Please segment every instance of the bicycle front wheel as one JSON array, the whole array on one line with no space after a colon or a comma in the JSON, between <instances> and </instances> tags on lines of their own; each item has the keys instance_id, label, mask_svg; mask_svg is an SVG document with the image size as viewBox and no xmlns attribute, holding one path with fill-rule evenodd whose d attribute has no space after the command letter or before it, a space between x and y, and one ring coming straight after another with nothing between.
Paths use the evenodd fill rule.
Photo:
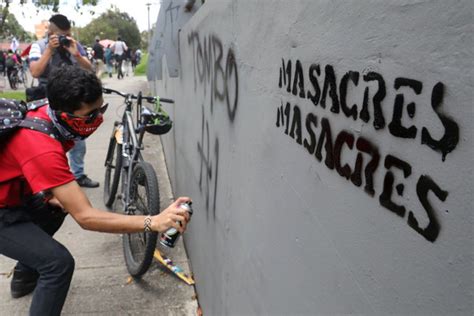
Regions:
<instances>
[{"instance_id":1,"label":"bicycle front wheel","mask_svg":"<svg viewBox=\"0 0 474 316\"><path fill-rule=\"evenodd\" d=\"M130 215L155 215L159 213L160 209L159 189L156 174L152 166L146 162L138 162L134 168L129 186L128 192L130 200L130 204L126 212ZM123 244L125 261L130 275L136 278L141 277L149 268L151 264L156 246L157 236L157 232L142 232L138 233L123 234Z\"/></svg>"},{"instance_id":2,"label":"bicycle front wheel","mask_svg":"<svg viewBox=\"0 0 474 316\"><path fill-rule=\"evenodd\" d=\"M16 75L11 75L8 77L10 86L12 90L16 90L17 88L17 79Z\"/></svg>"},{"instance_id":3,"label":"bicycle front wheel","mask_svg":"<svg viewBox=\"0 0 474 316\"><path fill-rule=\"evenodd\" d=\"M104 199L104 203L107 208L111 208L115 199L119 183L122 164L122 145L117 143L115 136L116 135L112 135L110 141L105 163L106 171L105 170L104 189L103 197Z\"/></svg>"},{"instance_id":4,"label":"bicycle front wheel","mask_svg":"<svg viewBox=\"0 0 474 316\"><path fill-rule=\"evenodd\" d=\"M25 71L22 71L20 77L20 79L25 89L28 87L27 76Z\"/></svg>"}]
</instances>

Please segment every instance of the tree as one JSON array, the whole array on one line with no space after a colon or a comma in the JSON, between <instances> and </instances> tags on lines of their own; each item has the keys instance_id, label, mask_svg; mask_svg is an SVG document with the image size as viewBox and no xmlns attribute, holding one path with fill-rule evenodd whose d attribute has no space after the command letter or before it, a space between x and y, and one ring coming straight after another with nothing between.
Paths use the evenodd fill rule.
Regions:
<instances>
[{"instance_id":1,"label":"tree","mask_svg":"<svg viewBox=\"0 0 474 316\"><path fill-rule=\"evenodd\" d=\"M144 48L148 48L149 44L148 42L149 34L148 36L149 32L147 31L142 31L140 35L141 37L141 41L143 49ZM151 36L150 37L151 39Z\"/></svg>"},{"instance_id":2,"label":"tree","mask_svg":"<svg viewBox=\"0 0 474 316\"><path fill-rule=\"evenodd\" d=\"M9 13L6 17L2 29L1 28L0 38L6 38L15 37L20 41L24 42L29 41L31 41L33 38L29 33L25 31L23 27L19 24L14 15Z\"/></svg>"},{"instance_id":3,"label":"tree","mask_svg":"<svg viewBox=\"0 0 474 316\"><path fill-rule=\"evenodd\" d=\"M115 11L109 10L90 22L89 24L84 27L79 29L81 43L86 44L91 44L95 41L95 37L98 36L102 39L109 38L107 39L116 40L119 35L126 43L128 47L132 49L139 48L141 43L140 33L135 20L127 14L116 9Z\"/></svg>"},{"instance_id":4,"label":"tree","mask_svg":"<svg viewBox=\"0 0 474 316\"><path fill-rule=\"evenodd\" d=\"M58 12L59 8L59 0L33 0L32 2L37 8L42 9L50 9L54 12ZM6 1L1 0L0 5L0 33L3 33L6 22L5 21L9 19L4 17L9 17L9 7L11 0L6 0ZM96 6L99 0L82 0L82 6ZM28 0L20 0L20 5L30 5ZM75 9L79 10L81 6L80 4L76 4ZM2 6L5 1L5 6Z\"/></svg>"}]
</instances>

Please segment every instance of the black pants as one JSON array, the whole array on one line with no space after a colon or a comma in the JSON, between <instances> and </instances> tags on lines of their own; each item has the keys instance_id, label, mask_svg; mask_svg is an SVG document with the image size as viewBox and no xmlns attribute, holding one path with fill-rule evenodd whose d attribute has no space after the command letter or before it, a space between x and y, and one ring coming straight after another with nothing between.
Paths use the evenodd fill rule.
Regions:
<instances>
[{"instance_id":1,"label":"black pants","mask_svg":"<svg viewBox=\"0 0 474 316\"><path fill-rule=\"evenodd\" d=\"M0 253L6 256L18 261L16 269L36 271L40 274L30 308L30 315L60 315L63 306L68 292L74 269L74 259L67 249L52 237L62 224L66 215L60 210L50 207L45 207L38 210L22 208L12 209L0 209Z\"/></svg>"}]
</instances>

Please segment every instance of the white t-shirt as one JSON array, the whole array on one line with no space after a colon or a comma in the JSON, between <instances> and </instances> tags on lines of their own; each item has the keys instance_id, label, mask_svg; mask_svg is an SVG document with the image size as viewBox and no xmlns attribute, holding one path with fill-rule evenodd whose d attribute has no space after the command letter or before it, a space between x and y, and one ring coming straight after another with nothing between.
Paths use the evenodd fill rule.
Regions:
<instances>
[{"instance_id":1,"label":"white t-shirt","mask_svg":"<svg viewBox=\"0 0 474 316\"><path fill-rule=\"evenodd\" d=\"M116 41L113 45L112 49L114 52L114 54L121 55L125 52L124 51L128 49L127 45L122 41Z\"/></svg>"}]
</instances>

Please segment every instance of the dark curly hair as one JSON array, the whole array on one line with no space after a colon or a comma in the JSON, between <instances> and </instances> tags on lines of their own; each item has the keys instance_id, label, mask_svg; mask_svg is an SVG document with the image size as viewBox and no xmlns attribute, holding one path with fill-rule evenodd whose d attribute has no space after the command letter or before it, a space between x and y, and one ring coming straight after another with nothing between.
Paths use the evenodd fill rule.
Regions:
<instances>
[{"instance_id":1,"label":"dark curly hair","mask_svg":"<svg viewBox=\"0 0 474 316\"><path fill-rule=\"evenodd\" d=\"M54 110L72 113L80 108L82 103L90 104L98 100L102 95L102 84L99 78L91 71L72 65L62 65L64 66L54 68L50 73L48 77L47 91L50 107Z\"/></svg>"}]
</instances>

